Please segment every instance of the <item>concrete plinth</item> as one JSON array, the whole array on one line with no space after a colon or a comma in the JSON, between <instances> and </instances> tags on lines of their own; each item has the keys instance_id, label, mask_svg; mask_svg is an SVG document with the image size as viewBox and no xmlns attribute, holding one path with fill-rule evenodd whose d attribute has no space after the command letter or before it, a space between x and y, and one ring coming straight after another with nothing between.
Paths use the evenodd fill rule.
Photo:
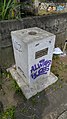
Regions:
<instances>
[{"instance_id":1,"label":"concrete plinth","mask_svg":"<svg viewBox=\"0 0 67 119\"><path fill-rule=\"evenodd\" d=\"M9 71L14 79L15 79L17 83L21 89L26 98L28 99L35 95L39 92L40 92L46 88L50 85L56 82L58 79L53 73L49 73L51 74L45 78L41 78L34 83L30 84L29 85L24 82L25 78L24 80L25 77L24 76L22 77L18 74L16 69L13 67L10 68L6 71Z\"/></svg>"}]
</instances>

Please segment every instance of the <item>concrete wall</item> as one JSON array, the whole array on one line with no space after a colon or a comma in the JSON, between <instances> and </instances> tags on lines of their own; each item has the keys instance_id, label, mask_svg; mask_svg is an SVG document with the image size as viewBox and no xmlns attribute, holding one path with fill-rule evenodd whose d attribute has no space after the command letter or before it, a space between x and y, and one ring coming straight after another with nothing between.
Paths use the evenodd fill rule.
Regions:
<instances>
[{"instance_id":1,"label":"concrete wall","mask_svg":"<svg viewBox=\"0 0 67 119\"><path fill-rule=\"evenodd\" d=\"M22 20L14 20L6 21L8 20L4 21L0 21L0 65L2 65L6 67L10 67L13 63L14 64L13 52L11 38L11 34L10 36L11 31L12 31L25 28L34 27L36 26L46 30L52 33L56 34L56 46L59 46L60 48L64 48L63 47L65 40L66 35L67 23L67 13L63 13L61 14L54 14L50 15L38 16L31 17L20 19Z\"/></svg>"}]
</instances>

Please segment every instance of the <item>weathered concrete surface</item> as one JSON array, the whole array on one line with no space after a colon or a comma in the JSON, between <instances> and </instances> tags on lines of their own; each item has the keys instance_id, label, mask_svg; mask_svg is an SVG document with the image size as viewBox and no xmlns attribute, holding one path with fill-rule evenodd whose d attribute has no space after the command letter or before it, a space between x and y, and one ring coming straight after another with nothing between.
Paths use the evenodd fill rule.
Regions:
<instances>
[{"instance_id":1,"label":"weathered concrete surface","mask_svg":"<svg viewBox=\"0 0 67 119\"><path fill-rule=\"evenodd\" d=\"M67 119L67 111L65 111L57 118L60 119Z\"/></svg>"},{"instance_id":2,"label":"weathered concrete surface","mask_svg":"<svg viewBox=\"0 0 67 119\"><path fill-rule=\"evenodd\" d=\"M40 92L46 88L50 85L56 82L58 79L53 73L49 73L51 74L45 78L41 78L35 82L34 82L31 84L27 84L24 82L25 80L24 74L22 77L17 73L17 69L16 71L14 67L12 67L8 69L8 70L11 74L13 78L14 78L21 89L26 98L28 99L35 95L39 92Z\"/></svg>"},{"instance_id":3,"label":"weathered concrete surface","mask_svg":"<svg viewBox=\"0 0 67 119\"><path fill-rule=\"evenodd\" d=\"M17 71L20 74L21 78L23 74L24 74L26 78L25 77L25 82L28 83L32 82L32 83L36 81L39 78L45 77L49 75L51 66L52 59L54 46L55 44L55 35L51 33L41 29L37 27L31 27L33 28L29 28L16 31L11 32L12 39L14 52L15 59ZM37 74L34 76L35 73L32 67L34 67L34 63L37 67L38 62L40 65L40 60L41 62L44 58L44 65L45 63L46 62L50 62L45 64L44 67L48 67L50 69L47 71L44 71L43 75L44 74L42 77L42 75L36 76L39 74ZM41 67L38 68L34 70L38 70L37 72L41 69L39 68L43 68ZM49 65L50 66L46 66L48 63ZM46 72L46 75L45 73Z\"/></svg>"},{"instance_id":4,"label":"weathered concrete surface","mask_svg":"<svg viewBox=\"0 0 67 119\"><path fill-rule=\"evenodd\" d=\"M51 15L37 16L25 18L18 20L12 20L0 21L0 28L1 40L0 44L2 48L1 49L2 53L1 53L2 55L0 63L0 65L1 63L4 67L6 63L7 64L9 65L5 67L10 67L10 65L14 63L13 53L12 51L12 47L11 34L10 36L11 31L17 30L25 28L34 27L38 27L46 30L47 31L48 31L57 35L56 42L56 47L57 45L62 48L63 48L64 43L66 39L65 38L65 34L67 27L67 13L64 13L60 14L53 14ZM4 53L4 51L5 50L8 51ZM4 50L3 49L4 47Z\"/></svg>"},{"instance_id":5,"label":"weathered concrete surface","mask_svg":"<svg viewBox=\"0 0 67 119\"><path fill-rule=\"evenodd\" d=\"M35 119L67 119L67 118L64 118L65 117L67 113L64 114L63 113L67 110L67 84L64 83L64 85L62 82L61 86L62 84L62 88L59 87L59 83L60 85L59 81L54 85L52 86L54 87L50 86L53 88L50 88L50 91L46 91L46 94L44 89L41 94L40 92L40 97L38 96L36 96L35 101L37 100L37 101L33 107L32 108L31 103L30 101L32 100L24 101L24 105L21 101L20 105L18 102L18 105L16 109L16 119L20 119L18 118L23 119L21 118L26 119L32 119L34 114ZM23 109L25 108L23 107L27 107L28 113L26 111L25 113L20 111ZM60 115L61 115L63 114L63 118L61 118ZM28 112L32 112L30 113ZM33 112L33 115L32 113Z\"/></svg>"},{"instance_id":6,"label":"weathered concrete surface","mask_svg":"<svg viewBox=\"0 0 67 119\"><path fill-rule=\"evenodd\" d=\"M4 66L5 68L11 66L13 64L14 64L13 51L12 47L9 47L5 48L1 48L1 58L0 56L1 60L0 64Z\"/></svg>"},{"instance_id":7,"label":"weathered concrete surface","mask_svg":"<svg viewBox=\"0 0 67 119\"><path fill-rule=\"evenodd\" d=\"M43 115L43 119L66 119L64 118L66 116L66 113L64 114L65 111L67 111L67 96L66 96L67 94L66 94L66 87L67 85L65 84L63 85L63 87L57 90L58 90L50 94L49 95L50 106L47 109L49 111L50 108L51 108L51 112L47 114L47 116L45 116L46 113ZM63 116L63 118L61 118ZM64 98L64 97L66 97ZM46 111L46 112L48 112ZM52 107L52 108L51 107ZM44 111L45 112L45 111ZM62 114L63 114L63 115Z\"/></svg>"}]
</instances>

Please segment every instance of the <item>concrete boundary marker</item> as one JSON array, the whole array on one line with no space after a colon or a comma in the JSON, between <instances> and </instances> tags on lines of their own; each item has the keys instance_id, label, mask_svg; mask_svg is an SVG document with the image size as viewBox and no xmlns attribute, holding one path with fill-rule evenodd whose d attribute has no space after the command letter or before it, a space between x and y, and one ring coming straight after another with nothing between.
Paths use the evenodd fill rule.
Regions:
<instances>
[{"instance_id":1,"label":"concrete boundary marker","mask_svg":"<svg viewBox=\"0 0 67 119\"><path fill-rule=\"evenodd\" d=\"M22 77L18 74L16 68L15 70L15 66L13 66L8 69L6 70L9 72L10 72L13 78L17 83L21 89L26 98L28 99L35 95L39 92L40 92L46 88L50 85L51 85L57 81L59 79L51 72L49 76L48 75L45 79L41 79L40 77L40 79L35 82L37 83L34 83L30 85L29 85L24 82L24 78L26 78L24 76Z\"/></svg>"}]
</instances>

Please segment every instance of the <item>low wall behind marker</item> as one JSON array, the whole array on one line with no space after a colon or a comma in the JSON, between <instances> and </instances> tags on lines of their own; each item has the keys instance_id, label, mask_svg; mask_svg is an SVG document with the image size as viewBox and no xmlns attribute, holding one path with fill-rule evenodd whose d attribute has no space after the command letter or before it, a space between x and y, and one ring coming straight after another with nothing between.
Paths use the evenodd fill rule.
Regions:
<instances>
[{"instance_id":1,"label":"low wall behind marker","mask_svg":"<svg viewBox=\"0 0 67 119\"><path fill-rule=\"evenodd\" d=\"M0 65L4 66L5 67L9 67L14 64L14 60L13 51L11 39L11 31L18 30L25 28L34 27L38 27L50 32L56 35L56 43L55 45L61 48L63 48L65 40L66 40L66 36L67 22L67 13L63 13L59 14L55 14L49 15L39 16L29 17L18 20L8 20L0 21Z\"/></svg>"}]
</instances>

